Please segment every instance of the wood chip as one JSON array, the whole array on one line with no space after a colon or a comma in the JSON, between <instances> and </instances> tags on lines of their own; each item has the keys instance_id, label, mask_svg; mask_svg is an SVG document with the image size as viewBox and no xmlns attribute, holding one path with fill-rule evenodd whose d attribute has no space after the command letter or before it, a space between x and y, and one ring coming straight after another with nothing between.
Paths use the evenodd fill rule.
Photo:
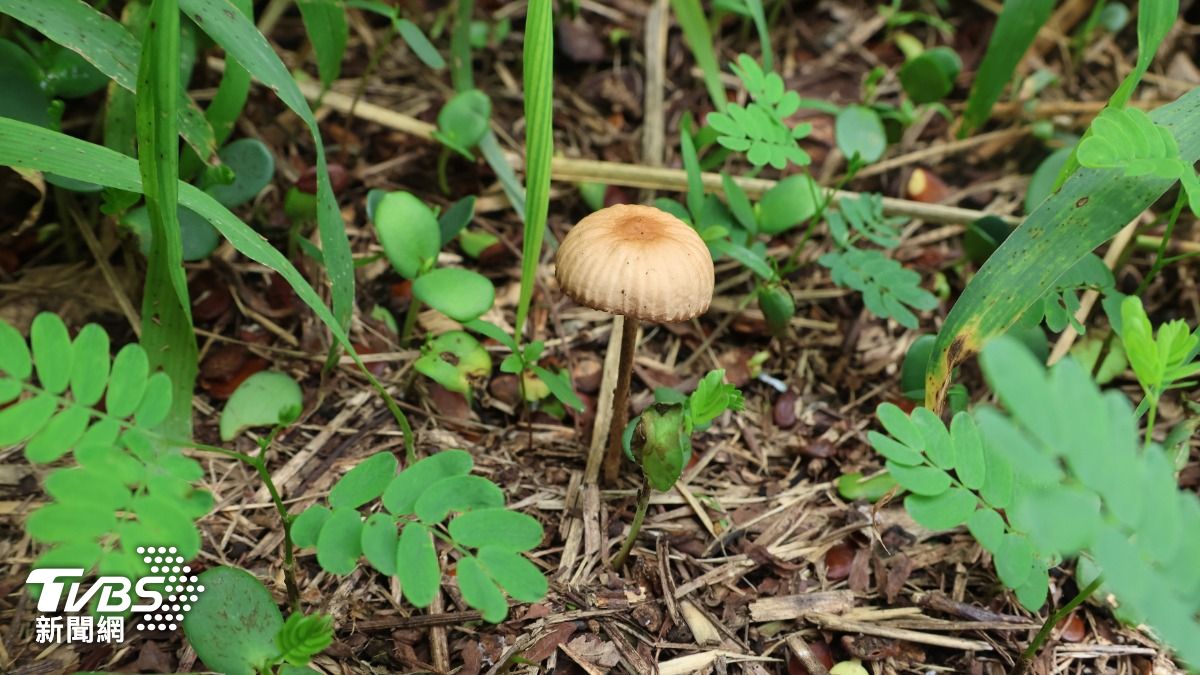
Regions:
<instances>
[{"instance_id":1,"label":"wood chip","mask_svg":"<svg viewBox=\"0 0 1200 675\"><path fill-rule=\"evenodd\" d=\"M754 622L784 621L804 617L811 614L818 613L825 615L846 612L854 606L854 593L848 590L843 591L828 591L761 599L753 602L749 606L751 617Z\"/></svg>"}]
</instances>

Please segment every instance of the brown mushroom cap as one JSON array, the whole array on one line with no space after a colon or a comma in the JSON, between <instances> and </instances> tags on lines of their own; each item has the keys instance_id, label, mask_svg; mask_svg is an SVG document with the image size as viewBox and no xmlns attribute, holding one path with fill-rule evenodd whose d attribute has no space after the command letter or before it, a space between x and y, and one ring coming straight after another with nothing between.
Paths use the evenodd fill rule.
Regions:
<instances>
[{"instance_id":1,"label":"brown mushroom cap","mask_svg":"<svg viewBox=\"0 0 1200 675\"><path fill-rule=\"evenodd\" d=\"M604 311L653 322L680 322L706 312L712 299L715 274L710 252L695 230L674 216L654 207L635 205L614 205L595 212L584 218L570 230L558 249L556 260L556 277L562 290L578 303Z\"/></svg>"}]
</instances>

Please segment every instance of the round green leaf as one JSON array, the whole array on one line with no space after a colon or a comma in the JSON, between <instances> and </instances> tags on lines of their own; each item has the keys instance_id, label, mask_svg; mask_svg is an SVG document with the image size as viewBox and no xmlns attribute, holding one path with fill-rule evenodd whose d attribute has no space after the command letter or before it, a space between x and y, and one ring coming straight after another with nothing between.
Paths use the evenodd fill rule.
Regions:
<instances>
[{"instance_id":1,"label":"round green leaf","mask_svg":"<svg viewBox=\"0 0 1200 675\"><path fill-rule=\"evenodd\" d=\"M208 186L205 191L223 205L230 209L250 201L270 182L274 175L274 158L271 152L261 141L251 138L243 138L230 143L220 150L218 154L222 162L234 172L234 181L228 184L216 184Z\"/></svg>"},{"instance_id":2,"label":"round green leaf","mask_svg":"<svg viewBox=\"0 0 1200 675\"><path fill-rule=\"evenodd\" d=\"M287 374L277 371L263 371L250 376L236 389L227 402L220 419L220 432L222 440L229 441L246 428L257 426L271 426L296 418L303 405L303 397L299 385Z\"/></svg>"},{"instance_id":3,"label":"round green leaf","mask_svg":"<svg viewBox=\"0 0 1200 675\"><path fill-rule=\"evenodd\" d=\"M438 125L437 138L452 149L470 157L470 149L478 144L487 132L491 109L490 99L481 90L471 89L457 94L443 106L438 116Z\"/></svg>"},{"instance_id":4,"label":"round green leaf","mask_svg":"<svg viewBox=\"0 0 1200 675\"><path fill-rule=\"evenodd\" d=\"M74 398L80 405L91 406L98 402L103 394L109 375L109 338L107 332L97 324L87 324L76 337L73 346L72 361L71 390Z\"/></svg>"},{"instance_id":5,"label":"round green leaf","mask_svg":"<svg viewBox=\"0 0 1200 675\"><path fill-rule=\"evenodd\" d=\"M1024 583L1014 589L1016 596L1021 605L1032 612L1037 612L1045 602L1048 594L1049 578L1047 569L1043 566L1034 564Z\"/></svg>"},{"instance_id":6,"label":"round green leaf","mask_svg":"<svg viewBox=\"0 0 1200 675\"><path fill-rule=\"evenodd\" d=\"M30 514L25 524L26 533L37 542L69 542L96 538L114 530L116 523L115 513L80 504L70 504L52 503L42 507Z\"/></svg>"},{"instance_id":7,"label":"round green leaf","mask_svg":"<svg viewBox=\"0 0 1200 675\"><path fill-rule=\"evenodd\" d=\"M759 230L766 234L773 235L789 229L805 221L816 213L822 190L808 174L794 174L783 179L765 193L758 204L759 216Z\"/></svg>"},{"instance_id":8,"label":"round green leaf","mask_svg":"<svg viewBox=\"0 0 1200 675\"><path fill-rule=\"evenodd\" d=\"M902 487L918 495L935 496L945 491L951 484L951 477L940 469L927 466L906 466L889 460L886 464L889 472Z\"/></svg>"},{"instance_id":9,"label":"round green leaf","mask_svg":"<svg viewBox=\"0 0 1200 675\"><path fill-rule=\"evenodd\" d=\"M48 312L43 312L35 317L30 330L35 365L42 388L53 394L60 394L67 388L72 366L72 353L70 336L65 325L58 316Z\"/></svg>"},{"instance_id":10,"label":"round green leaf","mask_svg":"<svg viewBox=\"0 0 1200 675\"><path fill-rule=\"evenodd\" d=\"M199 574L199 582L205 589L183 620L183 629L188 641L208 669L232 675L253 675L268 663L272 662L278 653L275 637L283 625L283 619L269 592L258 580L243 570L227 567L217 567Z\"/></svg>"},{"instance_id":11,"label":"round green leaf","mask_svg":"<svg viewBox=\"0 0 1200 675\"><path fill-rule=\"evenodd\" d=\"M221 239L220 235L208 220L188 208L180 206L177 210L183 261L197 261L206 259L220 243ZM148 210L144 207L138 207L125 213L120 222L138 238L139 248L143 255L149 255L153 236L153 231L150 224Z\"/></svg>"},{"instance_id":12,"label":"round green leaf","mask_svg":"<svg viewBox=\"0 0 1200 675\"><path fill-rule=\"evenodd\" d=\"M948 530L963 524L971 515L975 508L977 500L971 492L957 487L952 487L937 495L927 496L916 494L907 495L904 506L916 522L933 531Z\"/></svg>"},{"instance_id":13,"label":"round green leaf","mask_svg":"<svg viewBox=\"0 0 1200 675\"><path fill-rule=\"evenodd\" d=\"M479 317L492 307L495 296L494 286L487 278L475 272L457 268L440 268L422 275L413 282L412 289L414 297L456 321L467 322Z\"/></svg>"},{"instance_id":14,"label":"round green leaf","mask_svg":"<svg viewBox=\"0 0 1200 675\"><path fill-rule=\"evenodd\" d=\"M84 434L91 415L89 409L76 405L71 405L48 421L42 429L31 438L25 449L26 458L35 463L46 463L51 462L63 456L79 441Z\"/></svg>"},{"instance_id":15,"label":"round green leaf","mask_svg":"<svg viewBox=\"0 0 1200 675\"><path fill-rule=\"evenodd\" d=\"M887 136L881 120L875 111L862 105L852 105L845 108L837 115L835 126L835 134L837 146L848 159L856 157L870 164L881 158L887 146Z\"/></svg>"},{"instance_id":16,"label":"round green leaf","mask_svg":"<svg viewBox=\"0 0 1200 675\"><path fill-rule=\"evenodd\" d=\"M439 224L429 207L409 192L392 192L382 197L375 208L374 220L380 241L386 255L395 270L406 279L414 279L435 261L441 244L441 237Z\"/></svg>"},{"instance_id":17,"label":"round green leaf","mask_svg":"<svg viewBox=\"0 0 1200 675\"><path fill-rule=\"evenodd\" d=\"M427 608L433 601L439 589L441 578L441 572L431 533L425 525L415 522L409 522L402 530L398 542L396 556L396 575L399 579L404 597L417 608Z\"/></svg>"},{"instance_id":18,"label":"round green leaf","mask_svg":"<svg viewBox=\"0 0 1200 675\"><path fill-rule=\"evenodd\" d=\"M144 349L138 344L132 343L122 348L114 359L106 399L106 408L109 415L118 418L125 418L134 413L146 390L149 371L148 357Z\"/></svg>"},{"instance_id":19,"label":"round green leaf","mask_svg":"<svg viewBox=\"0 0 1200 675\"><path fill-rule=\"evenodd\" d=\"M393 514L404 515L413 513L417 500L434 484L445 478L468 474L473 466L473 457L465 451L457 449L450 449L432 455L418 461L404 470L390 482L383 495L384 506Z\"/></svg>"},{"instance_id":20,"label":"round green leaf","mask_svg":"<svg viewBox=\"0 0 1200 675\"><path fill-rule=\"evenodd\" d=\"M950 93L962 66L961 61L956 52L947 47L941 46L927 50L905 63L898 74L902 87L915 104L923 104L936 102Z\"/></svg>"},{"instance_id":21,"label":"round green leaf","mask_svg":"<svg viewBox=\"0 0 1200 675\"><path fill-rule=\"evenodd\" d=\"M345 575L353 572L361 552L361 536L362 522L358 512L350 508L334 509L320 529L317 542L317 554L318 562L323 569L334 574Z\"/></svg>"},{"instance_id":22,"label":"round green leaf","mask_svg":"<svg viewBox=\"0 0 1200 675\"><path fill-rule=\"evenodd\" d=\"M504 495L500 488L489 480L478 476L463 475L442 479L432 485L420 496L415 505L415 512L424 523L433 524L444 520L451 511L466 512L479 508L488 508L504 506Z\"/></svg>"},{"instance_id":23,"label":"round green leaf","mask_svg":"<svg viewBox=\"0 0 1200 675\"><path fill-rule=\"evenodd\" d=\"M354 509L382 495L388 485L396 475L397 461L394 455L386 451L372 455L345 474L332 489L328 497L329 505L335 509L342 508Z\"/></svg>"},{"instance_id":24,"label":"round green leaf","mask_svg":"<svg viewBox=\"0 0 1200 675\"><path fill-rule=\"evenodd\" d=\"M134 419L137 425L142 428L154 428L163 422L170 410L172 399L172 383L166 373L161 371L155 373L148 378L144 395L134 415Z\"/></svg>"},{"instance_id":25,"label":"round green leaf","mask_svg":"<svg viewBox=\"0 0 1200 675\"><path fill-rule=\"evenodd\" d=\"M479 610L485 620L494 623L500 623L507 615L508 607L503 595L495 583L491 580L478 561L473 557L465 557L458 563L456 579L464 600L471 606Z\"/></svg>"},{"instance_id":26,"label":"round green leaf","mask_svg":"<svg viewBox=\"0 0 1200 675\"><path fill-rule=\"evenodd\" d=\"M363 552L369 563L382 573L389 576L396 575L396 561L398 542L398 536L396 523L393 517L387 514L379 513L373 513L366 521L361 534L361 545Z\"/></svg>"},{"instance_id":27,"label":"round green leaf","mask_svg":"<svg viewBox=\"0 0 1200 675\"><path fill-rule=\"evenodd\" d=\"M548 590L547 580L537 566L518 553L502 548L487 547L478 550L477 559L494 580L514 599L524 602L538 602L544 598Z\"/></svg>"},{"instance_id":28,"label":"round green leaf","mask_svg":"<svg viewBox=\"0 0 1200 675\"><path fill-rule=\"evenodd\" d=\"M61 503L73 503L109 511L115 511L125 507L129 502L131 495L118 476L93 468L76 467L56 470L47 477L44 484L46 492Z\"/></svg>"},{"instance_id":29,"label":"round green leaf","mask_svg":"<svg viewBox=\"0 0 1200 675\"><path fill-rule=\"evenodd\" d=\"M9 375L17 380L27 380L32 373L32 361L29 349L25 339L18 330L4 321L0 319L0 371Z\"/></svg>"},{"instance_id":30,"label":"round green leaf","mask_svg":"<svg viewBox=\"0 0 1200 675\"><path fill-rule=\"evenodd\" d=\"M531 550L541 543L543 536L543 529L540 523L531 516L504 508L491 508L471 511L458 516L449 523L449 531L452 538L460 545L475 548L489 547L518 552Z\"/></svg>"},{"instance_id":31,"label":"round green leaf","mask_svg":"<svg viewBox=\"0 0 1200 675\"><path fill-rule=\"evenodd\" d=\"M875 502L897 487L896 481L890 474L884 473L877 475L865 480L863 474L859 472L841 475L837 482L838 492L843 499L853 501L860 499L864 499L870 502Z\"/></svg>"},{"instance_id":32,"label":"round green leaf","mask_svg":"<svg viewBox=\"0 0 1200 675\"><path fill-rule=\"evenodd\" d=\"M332 513L326 506L320 504L311 506L295 518L291 525L290 532L293 544L299 548L304 548L316 546L321 529Z\"/></svg>"},{"instance_id":33,"label":"round green leaf","mask_svg":"<svg viewBox=\"0 0 1200 675\"><path fill-rule=\"evenodd\" d=\"M1015 589L1021 586L1028 577L1032 569L1034 561L1034 548L1028 538L1023 535L1012 533L1006 533L1003 538L998 549L993 556L999 578L1007 587Z\"/></svg>"}]
</instances>

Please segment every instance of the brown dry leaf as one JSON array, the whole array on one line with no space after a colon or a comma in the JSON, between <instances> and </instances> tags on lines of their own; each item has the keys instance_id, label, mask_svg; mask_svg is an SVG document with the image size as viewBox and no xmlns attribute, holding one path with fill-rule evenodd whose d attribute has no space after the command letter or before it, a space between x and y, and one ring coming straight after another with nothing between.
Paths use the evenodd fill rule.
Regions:
<instances>
[{"instance_id":1,"label":"brown dry leaf","mask_svg":"<svg viewBox=\"0 0 1200 675\"><path fill-rule=\"evenodd\" d=\"M620 655L616 647L612 642L604 640L591 633L577 636L569 642L560 646L563 652L582 668L591 675L598 675L606 673L620 661Z\"/></svg>"},{"instance_id":2,"label":"brown dry leaf","mask_svg":"<svg viewBox=\"0 0 1200 675\"><path fill-rule=\"evenodd\" d=\"M523 657L532 663L539 663L550 657L556 649L578 631L578 624L574 622L565 622L558 625L540 638L529 648L525 651Z\"/></svg>"}]
</instances>

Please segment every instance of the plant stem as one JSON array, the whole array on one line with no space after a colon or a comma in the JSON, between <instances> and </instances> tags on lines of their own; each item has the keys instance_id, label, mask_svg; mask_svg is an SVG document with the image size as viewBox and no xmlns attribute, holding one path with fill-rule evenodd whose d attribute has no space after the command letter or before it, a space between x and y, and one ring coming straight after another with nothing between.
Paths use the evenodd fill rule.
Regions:
<instances>
[{"instance_id":1,"label":"plant stem","mask_svg":"<svg viewBox=\"0 0 1200 675\"><path fill-rule=\"evenodd\" d=\"M636 346L639 321L636 317L624 316L621 347L618 371L618 378L614 395L608 446L603 465L605 482L610 484L615 481L619 472L623 434L628 421L628 399L631 382L633 357Z\"/></svg>"},{"instance_id":2,"label":"plant stem","mask_svg":"<svg viewBox=\"0 0 1200 675\"><path fill-rule=\"evenodd\" d=\"M447 175L447 167L450 154L450 148L443 146L437 162L437 174L439 187L444 195L450 195L450 190Z\"/></svg>"},{"instance_id":3,"label":"plant stem","mask_svg":"<svg viewBox=\"0 0 1200 675\"><path fill-rule=\"evenodd\" d=\"M643 476L643 481L638 493L638 499L635 514L630 526L630 531L620 550L611 562L611 566L614 571L619 571L623 566L634 545L643 523L648 507L652 489L647 479Z\"/></svg>"},{"instance_id":4,"label":"plant stem","mask_svg":"<svg viewBox=\"0 0 1200 675\"><path fill-rule=\"evenodd\" d=\"M421 305L421 301L412 296L406 313L399 340L400 344L403 345L407 343L413 332L420 309Z\"/></svg>"},{"instance_id":5,"label":"plant stem","mask_svg":"<svg viewBox=\"0 0 1200 675\"><path fill-rule=\"evenodd\" d=\"M1070 614L1077 606L1081 604L1097 590L1102 582L1102 578L1098 576L1065 605L1048 617L1046 621L1029 645L1022 653L1019 659L1010 672L1010 675L1023 675L1033 662L1038 653L1048 638L1053 628Z\"/></svg>"}]
</instances>

